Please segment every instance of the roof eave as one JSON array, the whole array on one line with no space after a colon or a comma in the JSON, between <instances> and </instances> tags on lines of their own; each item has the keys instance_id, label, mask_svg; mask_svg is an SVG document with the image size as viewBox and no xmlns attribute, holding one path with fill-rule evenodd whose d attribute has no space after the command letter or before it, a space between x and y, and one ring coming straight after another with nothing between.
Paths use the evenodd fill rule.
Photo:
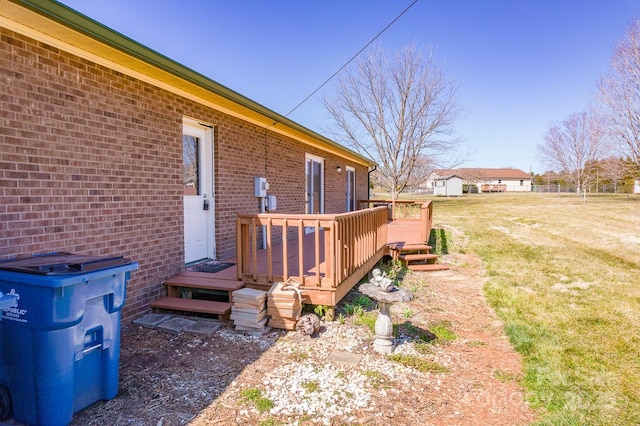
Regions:
<instances>
[{"instance_id":1,"label":"roof eave","mask_svg":"<svg viewBox=\"0 0 640 426\"><path fill-rule=\"evenodd\" d=\"M244 114L255 123L287 135L310 145L318 146L352 161L368 167L375 165L373 161L287 118L252 100L169 58L141 44L58 2L49 0L0 0L0 3L8 1L31 11L40 16L55 22L90 39L116 50L154 68L202 89L212 94L216 98L220 98L230 102L240 115ZM231 108L228 103L224 108Z\"/></svg>"}]
</instances>

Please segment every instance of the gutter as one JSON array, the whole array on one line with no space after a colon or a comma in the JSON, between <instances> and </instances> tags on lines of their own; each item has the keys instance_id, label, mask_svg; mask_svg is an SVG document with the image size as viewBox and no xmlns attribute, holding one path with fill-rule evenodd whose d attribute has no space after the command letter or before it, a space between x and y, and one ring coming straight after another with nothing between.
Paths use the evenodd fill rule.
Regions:
<instances>
[{"instance_id":1,"label":"gutter","mask_svg":"<svg viewBox=\"0 0 640 426\"><path fill-rule=\"evenodd\" d=\"M372 170L371 168L368 172L367 183L367 199L371 199L371 193L370 195L371 189L371 173L372 173L377 170L377 164L374 164Z\"/></svg>"},{"instance_id":2,"label":"gutter","mask_svg":"<svg viewBox=\"0 0 640 426\"><path fill-rule=\"evenodd\" d=\"M280 124L360 160L364 165L373 166L373 161L352 150L293 121L254 101L175 61L110 28L56 1L50 0L7 0L70 29L163 71L206 90L273 121L267 128Z\"/></svg>"}]
</instances>

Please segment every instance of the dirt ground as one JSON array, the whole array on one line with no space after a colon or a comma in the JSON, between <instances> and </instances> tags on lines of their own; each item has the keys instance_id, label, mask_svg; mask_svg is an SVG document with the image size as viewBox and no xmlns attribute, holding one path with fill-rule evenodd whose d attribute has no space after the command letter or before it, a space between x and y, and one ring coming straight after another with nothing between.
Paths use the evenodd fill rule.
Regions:
<instances>
[{"instance_id":1,"label":"dirt ground","mask_svg":"<svg viewBox=\"0 0 640 426\"><path fill-rule=\"evenodd\" d=\"M121 341L120 392L114 400L97 403L75 415L72 425L225 425L248 424L277 425L281 424L446 425L522 425L535 421L535 415L523 401L523 392L518 382L521 377L521 362L505 335L501 324L483 296L483 269L479 258L472 254L449 254L440 259L451 267L448 271L406 274L402 286L415 292L414 301L393 305L392 313L393 324L405 324L397 330L395 354L422 360L434 368L420 371L420 365L404 365L372 350L373 337L366 326L353 324L355 316L323 324L319 333L311 338L276 329L262 337L246 336L235 332L231 322L223 323L219 330L208 336L184 333L178 335L132 325L123 326ZM435 339L427 343L418 343L407 330L420 331L422 336L431 336L437 326L453 332L451 339ZM344 313L344 303L352 303L361 295L354 289L336 311ZM351 355L346 362L341 355Z\"/></svg>"}]
</instances>

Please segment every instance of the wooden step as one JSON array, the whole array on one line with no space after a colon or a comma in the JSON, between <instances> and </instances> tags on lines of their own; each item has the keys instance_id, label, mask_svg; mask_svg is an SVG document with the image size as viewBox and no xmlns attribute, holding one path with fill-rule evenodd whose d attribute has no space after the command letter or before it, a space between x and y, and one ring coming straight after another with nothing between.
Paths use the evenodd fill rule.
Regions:
<instances>
[{"instance_id":1,"label":"wooden step","mask_svg":"<svg viewBox=\"0 0 640 426\"><path fill-rule=\"evenodd\" d=\"M197 289L216 290L231 292L242 288L245 286L243 281L223 279L213 277L211 273L194 272L186 271L188 272L183 272L165 281L164 284L167 287L180 287Z\"/></svg>"},{"instance_id":2,"label":"wooden step","mask_svg":"<svg viewBox=\"0 0 640 426\"><path fill-rule=\"evenodd\" d=\"M439 256L435 254L428 254L424 253L426 254L400 254L398 258L406 262L414 261L429 260L434 260L438 258Z\"/></svg>"},{"instance_id":3,"label":"wooden step","mask_svg":"<svg viewBox=\"0 0 640 426\"><path fill-rule=\"evenodd\" d=\"M408 267L407 268L413 271L436 271L447 270L450 268L446 265L440 264L410 264L406 266Z\"/></svg>"},{"instance_id":4,"label":"wooden step","mask_svg":"<svg viewBox=\"0 0 640 426\"><path fill-rule=\"evenodd\" d=\"M211 314L217 315L222 319L227 319L229 316L231 311L232 303L213 301L193 299L174 297L163 297L151 303L152 308L169 310L187 312Z\"/></svg>"},{"instance_id":5,"label":"wooden step","mask_svg":"<svg viewBox=\"0 0 640 426\"><path fill-rule=\"evenodd\" d=\"M395 243L389 244L389 248L396 251L403 252L429 251L433 248L427 244L409 243L405 243L401 242L399 243Z\"/></svg>"}]
</instances>

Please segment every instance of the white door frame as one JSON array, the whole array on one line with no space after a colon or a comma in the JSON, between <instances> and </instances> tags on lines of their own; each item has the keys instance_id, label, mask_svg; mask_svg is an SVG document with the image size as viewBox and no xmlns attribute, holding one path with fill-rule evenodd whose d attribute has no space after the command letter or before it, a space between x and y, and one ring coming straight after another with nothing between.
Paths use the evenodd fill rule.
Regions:
<instances>
[{"instance_id":1,"label":"white door frame","mask_svg":"<svg viewBox=\"0 0 640 426\"><path fill-rule=\"evenodd\" d=\"M188 201L195 205L204 206L205 201L208 202L209 207L207 211L202 207L201 216L198 220L198 227L197 234L203 236L205 239L206 248L203 247L197 251L198 255L188 258L187 247L188 228L188 223L185 210L185 226L184 233L185 255L185 264L202 259L215 259L215 196L214 191L215 185L214 178L213 127L188 118L183 118L183 134L195 136L199 138L200 142L198 164L199 162L199 194L194 196L184 195L184 204L186 209Z\"/></svg>"}]
</instances>

